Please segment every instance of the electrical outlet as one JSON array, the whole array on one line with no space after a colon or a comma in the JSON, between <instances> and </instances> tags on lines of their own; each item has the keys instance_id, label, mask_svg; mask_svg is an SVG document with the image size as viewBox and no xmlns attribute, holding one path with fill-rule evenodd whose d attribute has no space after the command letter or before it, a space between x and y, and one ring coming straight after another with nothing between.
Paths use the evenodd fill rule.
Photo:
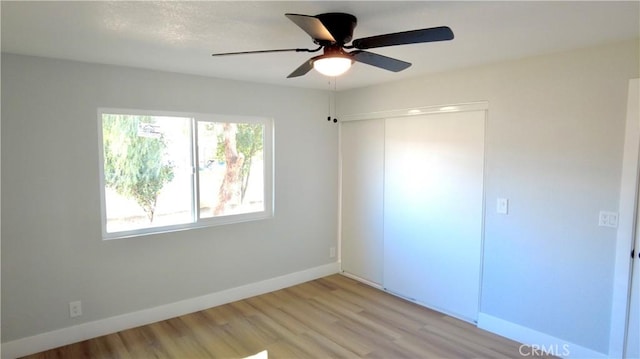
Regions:
<instances>
[{"instance_id":1,"label":"electrical outlet","mask_svg":"<svg viewBox=\"0 0 640 359\"><path fill-rule=\"evenodd\" d=\"M81 301L72 301L74 302L69 302L69 314L71 318L78 317L82 315L82 306Z\"/></svg>"},{"instance_id":2,"label":"electrical outlet","mask_svg":"<svg viewBox=\"0 0 640 359\"><path fill-rule=\"evenodd\" d=\"M330 258L335 258L336 256L336 247L330 247L329 250L329 254Z\"/></svg>"}]
</instances>

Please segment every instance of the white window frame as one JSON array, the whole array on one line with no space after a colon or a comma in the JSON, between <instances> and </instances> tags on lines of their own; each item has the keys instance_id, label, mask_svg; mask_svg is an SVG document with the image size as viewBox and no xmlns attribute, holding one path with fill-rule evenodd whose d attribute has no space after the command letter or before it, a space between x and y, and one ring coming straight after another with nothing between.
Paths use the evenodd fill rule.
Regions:
<instances>
[{"instance_id":1,"label":"white window frame","mask_svg":"<svg viewBox=\"0 0 640 359\"><path fill-rule=\"evenodd\" d=\"M274 122L272 118L265 117L195 113L191 112L177 112L150 110L107 108L98 108L99 166L102 238L105 240L132 237L222 225L273 218L274 210L274 177L273 173L274 159ZM161 116L191 118L192 146L191 150L192 178L192 222L172 225L151 227L138 229L114 232L107 232L107 216L105 182L103 129L102 114L112 114L142 116ZM263 145L264 211L217 216L209 218L200 218L200 200L197 141L197 122L238 123L258 123L264 125L263 138Z\"/></svg>"}]
</instances>

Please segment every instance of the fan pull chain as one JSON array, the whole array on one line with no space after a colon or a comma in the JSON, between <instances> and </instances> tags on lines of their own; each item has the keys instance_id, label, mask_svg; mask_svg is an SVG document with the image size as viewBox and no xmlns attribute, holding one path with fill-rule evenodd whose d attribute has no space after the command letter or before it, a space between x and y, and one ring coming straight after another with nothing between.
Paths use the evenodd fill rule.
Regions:
<instances>
[{"instance_id":1,"label":"fan pull chain","mask_svg":"<svg viewBox=\"0 0 640 359\"><path fill-rule=\"evenodd\" d=\"M332 103L333 105L333 122L336 123L338 122L337 118L335 118L335 113L336 109L335 102L336 82L336 79L337 78L333 77L328 81L329 89L330 89L329 94L328 114L327 121L332 121ZM333 91L331 91L331 80L332 79L333 79Z\"/></svg>"},{"instance_id":2,"label":"fan pull chain","mask_svg":"<svg viewBox=\"0 0 640 359\"><path fill-rule=\"evenodd\" d=\"M330 90L331 80L330 78L327 83L329 88L328 99L328 112L327 121L331 121L331 99L332 95Z\"/></svg>"}]
</instances>

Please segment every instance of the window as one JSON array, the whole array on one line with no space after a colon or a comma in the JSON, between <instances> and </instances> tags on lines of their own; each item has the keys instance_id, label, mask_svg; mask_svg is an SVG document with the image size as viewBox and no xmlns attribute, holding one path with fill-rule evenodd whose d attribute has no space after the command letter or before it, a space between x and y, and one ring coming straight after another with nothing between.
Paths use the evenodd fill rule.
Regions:
<instances>
[{"instance_id":1,"label":"window","mask_svg":"<svg viewBox=\"0 0 640 359\"><path fill-rule=\"evenodd\" d=\"M272 216L272 121L266 118L238 117L215 115L160 113L103 109L99 111L101 143L101 183L103 238L109 239L265 218Z\"/></svg>"}]
</instances>

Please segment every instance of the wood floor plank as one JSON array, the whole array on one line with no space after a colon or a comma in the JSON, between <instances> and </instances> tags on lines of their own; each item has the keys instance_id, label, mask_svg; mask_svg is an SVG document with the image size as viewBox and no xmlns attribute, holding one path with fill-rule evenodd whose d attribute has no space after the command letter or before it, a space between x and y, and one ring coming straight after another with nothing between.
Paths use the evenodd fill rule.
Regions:
<instances>
[{"instance_id":1,"label":"wood floor plank","mask_svg":"<svg viewBox=\"0 0 640 359\"><path fill-rule=\"evenodd\" d=\"M139 328L135 328L122 331L118 333L122 340L126 349L130 353L133 358L152 358L150 357L164 358L168 357L159 346L156 340L150 340L148 335L144 332L148 331L148 327L141 327ZM98 340L101 338L95 338Z\"/></svg>"},{"instance_id":2,"label":"wood floor plank","mask_svg":"<svg viewBox=\"0 0 640 359\"><path fill-rule=\"evenodd\" d=\"M419 317L407 315L389 308L386 308L376 304L365 298L353 295L352 293L339 289L333 292L333 295L343 302L347 303L351 303L363 309L360 313L362 316L374 318L387 323L390 327L407 329L412 330L417 330L425 325L424 321L420 321Z\"/></svg>"},{"instance_id":3,"label":"wood floor plank","mask_svg":"<svg viewBox=\"0 0 640 359\"><path fill-rule=\"evenodd\" d=\"M212 326L210 321L208 321L206 316L202 315L202 312L198 312L190 315L183 316L185 324L192 328L192 335L194 339L202 343L204 348L210 353L212 358L228 358L239 357L242 355L230 344L224 340L224 336L220 333L224 331L220 327Z\"/></svg>"},{"instance_id":4,"label":"wood floor plank","mask_svg":"<svg viewBox=\"0 0 640 359\"><path fill-rule=\"evenodd\" d=\"M421 330L440 336L449 341L455 343L459 346L477 354L478 357L504 358L506 353L494 349L490 342L480 335L481 330L465 322L466 326L455 325L444 320L436 325L428 325L422 328ZM509 352L513 353L513 350L517 350L516 342L511 342L510 348Z\"/></svg>"},{"instance_id":5,"label":"wood floor plank","mask_svg":"<svg viewBox=\"0 0 640 359\"><path fill-rule=\"evenodd\" d=\"M361 357L362 357L370 353L375 349L370 346L371 342L366 340L361 334L361 332L356 332L345 326L344 322L337 322L330 326L320 328L315 331L351 352L352 352Z\"/></svg>"},{"instance_id":6,"label":"wood floor plank","mask_svg":"<svg viewBox=\"0 0 640 359\"><path fill-rule=\"evenodd\" d=\"M269 359L289 358L520 358L518 343L479 329L473 325L423 307L341 275L333 275L295 286L144 326L123 331L65 346L25 357L30 359L107 358L137 359L156 358L242 358L267 350Z\"/></svg>"},{"instance_id":7,"label":"wood floor plank","mask_svg":"<svg viewBox=\"0 0 640 359\"><path fill-rule=\"evenodd\" d=\"M108 355L112 358L131 359L133 358L127 349L121 338L119 334L115 333L115 334L108 335L102 338L103 340L92 339L91 341L96 343L96 345L102 349L100 350L110 354Z\"/></svg>"},{"instance_id":8,"label":"wood floor plank","mask_svg":"<svg viewBox=\"0 0 640 359\"><path fill-rule=\"evenodd\" d=\"M362 310L353 310L347 306L343 306L344 302L337 301L320 297L310 299L314 302L318 303L318 305L324 308L328 312L340 317L342 322L348 320L355 323L361 329L370 333L376 333L388 339L392 340L401 337L401 334L395 331L390 327L361 315Z\"/></svg>"},{"instance_id":9,"label":"wood floor plank","mask_svg":"<svg viewBox=\"0 0 640 359\"><path fill-rule=\"evenodd\" d=\"M306 353L296 346L286 340L282 339L271 344L266 348L268 355L269 359L277 359L282 358L286 359L291 358L302 358L307 357Z\"/></svg>"},{"instance_id":10,"label":"wood floor plank","mask_svg":"<svg viewBox=\"0 0 640 359\"><path fill-rule=\"evenodd\" d=\"M247 316L254 315L259 313L259 310L253 306L246 300L243 300L235 302L228 304L236 310L240 312L243 316Z\"/></svg>"},{"instance_id":11,"label":"wood floor plank","mask_svg":"<svg viewBox=\"0 0 640 359\"><path fill-rule=\"evenodd\" d=\"M304 333L296 338L296 345L302 348L304 352L309 353L303 358L354 358L358 356L347 348L338 344L327 337L314 331L309 331L311 332Z\"/></svg>"},{"instance_id":12,"label":"wood floor plank","mask_svg":"<svg viewBox=\"0 0 640 359\"><path fill-rule=\"evenodd\" d=\"M408 317L413 317L419 320L423 325L428 324L434 321L440 321L444 314L433 311L422 311L424 308L414 303L404 300L398 300L398 297L356 281L350 278L343 276L331 276L323 278L337 285L346 291L356 296L368 301L379 308L383 308L400 313ZM421 315L416 315L416 311L419 311Z\"/></svg>"}]
</instances>

